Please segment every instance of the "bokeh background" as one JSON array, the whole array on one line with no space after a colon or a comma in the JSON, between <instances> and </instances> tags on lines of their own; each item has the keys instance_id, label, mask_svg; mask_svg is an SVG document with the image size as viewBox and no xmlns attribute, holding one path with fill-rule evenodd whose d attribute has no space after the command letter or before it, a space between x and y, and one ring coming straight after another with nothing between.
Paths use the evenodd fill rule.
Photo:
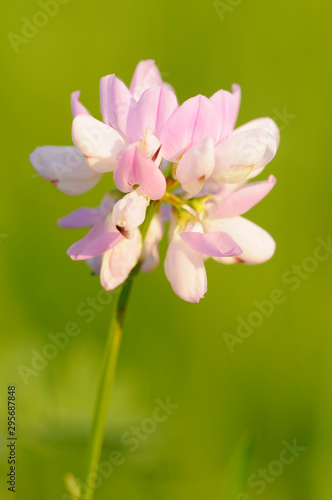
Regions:
<instances>
[{"instance_id":1,"label":"bokeh background","mask_svg":"<svg viewBox=\"0 0 332 500\"><path fill-rule=\"evenodd\" d=\"M99 78L114 72L128 84L140 59L155 58L165 80L174 85L180 102L199 93L210 95L220 88L229 89L233 82L241 84L243 95L238 125L260 116L272 116L281 128L281 149L261 177L274 173L279 181L272 193L247 216L268 230L278 242L273 260L258 267L222 266L212 261L207 263L209 290L199 305L186 304L175 296L165 278L162 265L150 275L140 275L134 283L107 428L103 458L118 449L126 459L96 491L96 500L112 498L119 500L176 500L208 498L212 500L318 500L332 498L331 306L331 256L313 267L292 291L283 274L313 255L319 238L326 241L331 233L331 161L330 144L331 102L329 98L331 5L325 0L281 0L273 3L262 0L226 0L217 5L210 1L152 0L117 2L103 0L58 2L59 10L34 36L13 47L7 33L22 36L22 26L42 8L36 0L18 0L6 4L1 19L1 173L0 248L2 265L0 363L1 385L1 499L13 498L7 490L6 406L7 384L17 386L17 500L65 499L64 476L68 471L82 477L92 410L111 306L101 307L89 325L77 312L78 305L96 297L101 285L84 264L71 262L65 249L85 232L58 229L55 220L80 206L97 206L108 184L107 177L92 191L78 197L66 197L36 175L27 158L36 145L71 143L70 92L80 89L82 102L99 118ZM18 372L19 364L31 368L32 348L40 352L49 341L48 334L61 332L69 321L75 321L82 331L36 376L30 376L26 385ZM275 288L283 291L284 302L231 353L225 341L225 332L235 335L239 317L246 320L256 307L253 302L267 300ZM180 406L150 434L145 434L134 452L121 442L121 436L151 417L159 399ZM304 449L281 473L275 464L285 444L295 442ZM260 488L248 484L249 476L269 467L276 474ZM166 250L165 241L161 247L162 261Z\"/></svg>"}]
</instances>

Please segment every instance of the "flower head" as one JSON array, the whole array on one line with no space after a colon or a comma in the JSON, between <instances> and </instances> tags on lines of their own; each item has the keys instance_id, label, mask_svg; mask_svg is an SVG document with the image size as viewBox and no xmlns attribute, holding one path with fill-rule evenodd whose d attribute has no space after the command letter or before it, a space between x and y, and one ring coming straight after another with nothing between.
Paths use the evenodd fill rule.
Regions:
<instances>
[{"instance_id":1,"label":"flower head","mask_svg":"<svg viewBox=\"0 0 332 500\"><path fill-rule=\"evenodd\" d=\"M71 97L73 146L44 146L36 149L30 156L31 164L43 178L50 181L64 194L77 195L92 189L104 174L111 175L117 189L108 193L97 208L81 208L58 221L59 225L68 228L91 227L87 235L69 248L68 255L74 260L86 260L94 273L100 273L101 284L107 290L112 290L124 282L133 268L138 264L147 273L159 263L158 245L163 236L165 224L169 224L169 244L164 264L165 274L176 294L186 301L198 302L208 289L204 261L210 257L218 262L257 264L272 258L276 245L270 234L241 216L269 193L275 183L273 175L266 181L247 183L250 179L260 173L276 153L279 143L279 129L270 118L257 119L235 129L240 103L240 88L234 84L231 93L220 89L210 98L201 95L191 98L179 106L173 89L163 81L153 60L138 63L129 88L113 74L103 77L100 82L100 96L102 121L94 118L79 100L80 92L74 92ZM146 217L151 209L153 217Z\"/></svg>"}]
</instances>

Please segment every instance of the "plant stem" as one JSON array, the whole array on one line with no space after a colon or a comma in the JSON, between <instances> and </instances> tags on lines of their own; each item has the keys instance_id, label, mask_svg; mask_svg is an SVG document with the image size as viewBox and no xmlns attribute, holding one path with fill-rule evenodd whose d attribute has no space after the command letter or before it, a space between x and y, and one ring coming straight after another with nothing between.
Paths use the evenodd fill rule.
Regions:
<instances>
[{"instance_id":1,"label":"plant stem","mask_svg":"<svg viewBox=\"0 0 332 500\"><path fill-rule=\"evenodd\" d=\"M100 459L106 425L108 411L115 375L118 358L124 319L132 285L134 279L138 274L140 266L138 264L131 272L124 284L115 291L113 293L114 300L113 305L112 317L107 340L95 404L89 442L86 480L81 492L80 500L93 500L96 476ZM143 242L147 233L150 223L158 205L158 202L152 202L147 211L146 218L140 229L141 231Z\"/></svg>"}]
</instances>

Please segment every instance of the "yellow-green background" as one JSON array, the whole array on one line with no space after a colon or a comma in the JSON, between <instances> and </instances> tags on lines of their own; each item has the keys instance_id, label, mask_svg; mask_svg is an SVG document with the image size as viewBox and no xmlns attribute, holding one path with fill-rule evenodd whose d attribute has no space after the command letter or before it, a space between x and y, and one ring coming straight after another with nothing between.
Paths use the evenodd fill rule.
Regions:
<instances>
[{"instance_id":1,"label":"yellow-green background","mask_svg":"<svg viewBox=\"0 0 332 500\"><path fill-rule=\"evenodd\" d=\"M294 291L281 281L283 273L313 254L317 237L326 238L331 232L331 180L330 24L331 8L328 0L278 0L243 0L220 20L211 0L88 1L71 0L15 54L6 34L21 34L22 16L31 19L40 8L37 1L18 0L4 5L1 20L1 235L0 251L2 264L0 364L1 382L1 499L13 498L3 483L6 472L6 385L17 385L17 500L59 500L64 492L63 477L67 471L82 475L95 391L110 313L107 307L88 325L76 313L76 307L89 297L95 297L100 287L98 278L92 278L84 263L73 262L66 256L66 248L85 233L56 228L56 219L81 206L97 206L108 185L107 176L93 191L78 197L66 197L36 175L27 158L36 145L71 143L70 92L80 89L83 103L99 118L99 78L114 72L128 84L139 59L154 58L165 79L175 87L180 102L198 93L209 95L236 82L244 91L238 124L260 116L275 116L275 110L295 115L282 130L280 150L261 178L273 173L279 181L271 194L249 214L251 219L268 230L277 241L277 251L271 262L256 267L224 266L208 261L208 293L199 305L186 304L174 295L160 265L154 273L140 276L134 284L107 429L105 451L121 449L127 459L96 492L96 500L178 500L187 499L236 500L236 494L220 494L241 463L241 440L255 438L253 458L247 476L277 459L285 441L298 443L307 449L259 496L249 487L249 498L319 500L332 498L331 451L331 257ZM47 334L61 331L68 321L77 321L83 332L26 386L17 372L18 364L31 364L31 349L41 350L48 341ZM245 318L254 310L253 301L266 299L275 288L282 288L287 300L231 355L222 336L223 332L235 333L238 315ZM156 398L167 398L181 407L131 454L121 444L120 435L152 414ZM161 253L164 258L166 246L164 242Z\"/></svg>"}]
</instances>

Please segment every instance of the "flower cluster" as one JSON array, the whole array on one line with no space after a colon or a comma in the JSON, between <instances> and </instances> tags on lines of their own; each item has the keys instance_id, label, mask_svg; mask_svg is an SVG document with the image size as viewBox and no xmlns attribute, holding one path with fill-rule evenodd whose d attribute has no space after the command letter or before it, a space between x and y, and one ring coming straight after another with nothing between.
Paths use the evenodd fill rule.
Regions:
<instances>
[{"instance_id":1,"label":"flower cluster","mask_svg":"<svg viewBox=\"0 0 332 500\"><path fill-rule=\"evenodd\" d=\"M102 78L100 84L101 109L103 121L96 120L81 103L78 90L71 95L73 146L45 146L37 148L29 157L33 167L44 179L50 181L63 193L77 195L92 189L105 173L113 172L113 179L116 189L107 193L98 208L81 208L59 220L59 225L68 228L92 227L86 236L69 248L68 255L74 260L86 260L95 273L100 273L101 284L107 290L112 290L124 282L133 268L139 263L144 272L152 270L159 262L158 246L163 236L165 224L169 222L169 244L164 265L165 273L175 293L185 301L198 302L208 289L204 261L208 257L225 264L236 263L259 264L271 258L275 249L275 242L267 232L242 216L269 193L276 181L272 175L265 181L247 183L258 174L275 155L279 144L279 130L271 118L260 118L234 129L240 104L240 88L235 84L231 92L220 90L210 98L198 95L179 105L173 89L163 81L154 61L148 60L138 63L129 88L113 74Z\"/></svg>"}]
</instances>

